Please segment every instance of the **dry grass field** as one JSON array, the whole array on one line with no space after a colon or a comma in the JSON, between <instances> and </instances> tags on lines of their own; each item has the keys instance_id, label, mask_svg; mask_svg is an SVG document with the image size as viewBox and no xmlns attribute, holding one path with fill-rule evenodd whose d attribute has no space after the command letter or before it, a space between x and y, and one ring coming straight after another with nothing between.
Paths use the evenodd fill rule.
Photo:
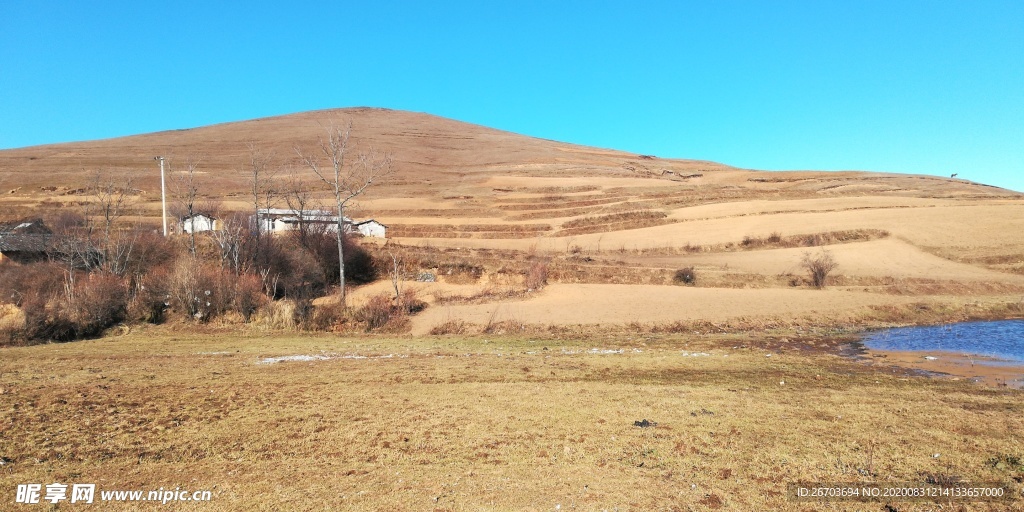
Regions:
<instances>
[{"instance_id":1,"label":"dry grass field","mask_svg":"<svg viewBox=\"0 0 1024 512\"><path fill-rule=\"evenodd\" d=\"M916 376L884 364L859 362L835 355L847 338L817 334L705 335L639 335L605 333L584 337L473 336L404 338L175 333L151 327L122 336L73 343L4 349L0 372L0 455L8 461L0 473L0 489L28 482L96 482L100 489L180 488L214 491L211 503L175 505L175 510L879 510L888 503L900 510L935 510L936 503L891 502L799 503L787 497L787 484L799 482L999 482L1015 486L1024 478L1021 392ZM1021 502L945 503L943 510L1021 510ZM148 510L156 505L104 503L103 510ZM302 355L317 359L273 362L275 358ZM644 428L633 424L644 419L657 424Z\"/></svg>"},{"instance_id":2,"label":"dry grass field","mask_svg":"<svg viewBox=\"0 0 1024 512\"><path fill-rule=\"evenodd\" d=\"M694 160L668 159L542 140L417 113L362 108L315 112L107 140L0 150L0 221L76 212L94 199L85 190L96 171L120 182L131 177L129 225L157 228L160 218L158 154L168 158L171 196L187 160L197 162L199 197L224 212L252 210L248 143L271 155L278 186L314 181L295 156L314 145L326 125L352 123L354 151L373 148L394 154L395 174L370 188L348 215L388 225L387 241L363 240L378 261L401 261L399 281L428 304L398 332L386 335L310 334L265 323L198 325L174 314L165 326L122 326L98 340L0 349L0 477L2 493L26 482L95 482L108 489L188 488L213 490L214 502L175 507L190 510L935 510L936 504L794 502L785 493L793 482L1022 482L1022 391L959 380L925 378L884 361L914 366L913 358L875 354L859 360L839 355L853 334L869 327L1024 317L1024 194L959 179L861 172L765 172ZM827 253L838 264L822 290L812 286L803 258ZM379 281L352 289L349 306L358 306L394 286L384 275ZM1021 503L944 503L942 510L1021 510ZM0 322L25 322L17 309L0 304ZM261 365L267 357L323 356ZM320 308L336 300L330 295L313 301Z\"/></svg>"}]
</instances>

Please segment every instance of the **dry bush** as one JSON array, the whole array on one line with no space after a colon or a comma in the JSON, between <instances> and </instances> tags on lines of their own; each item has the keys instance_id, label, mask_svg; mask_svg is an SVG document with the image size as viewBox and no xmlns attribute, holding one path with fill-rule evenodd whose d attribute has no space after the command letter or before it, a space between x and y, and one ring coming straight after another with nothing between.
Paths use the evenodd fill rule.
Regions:
<instances>
[{"instance_id":1,"label":"dry bush","mask_svg":"<svg viewBox=\"0 0 1024 512\"><path fill-rule=\"evenodd\" d=\"M346 309L335 302L314 307L311 314L307 318L306 323L302 325L304 329L314 331L329 331L334 329L345 322L346 318Z\"/></svg>"},{"instance_id":2,"label":"dry bush","mask_svg":"<svg viewBox=\"0 0 1024 512\"><path fill-rule=\"evenodd\" d=\"M140 230L132 236L132 246L129 253L125 255L125 261L124 266L127 274L140 275L147 273L158 267L170 267L182 248L171 238L166 238L153 231L145 230Z\"/></svg>"},{"instance_id":3,"label":"dry bush","mask_svg":"<svg viewBox=\"0 0 1024 512\"><path fill-rule=\"evenodd\" d=\"M176 263L174 269L171 273L168 288L172 304L176 309L190 318L203 322L207 322L222 313L230 309L235 293L235 275L216 267L210 266L195 258L181 258Z\"/></svg>"},{"instance_id":4,"label":"dry bush","mask_svg":"<svg viewBox=\"0 0 1024 512\"><path fill-rule=\"evenodd\" d=\"M131 298L128 310L129 317L142 321L152 323L162 323L171 300L170 290L171 274L171 269L165 266L161 266L154 269L137 280L135 292Z\"/></svg>"},{"instance_id":5,"label":"dry bush","mask_svg":"<svg viewBox=\"0 0 1024 512\"><path fill-rule=\"evenodd\" d=\"M249 323L256 311L268 302L268 298L263 292L263 286L261 280L254 276L250 275L241 275L234 279L234 285L233 296L231 302L232 310L241 315L243 322ZM222 274L230 278L231 274Z\"/></svg>"},{"instance_id":6,"label":"dry bush","mask_svg":"<svg viewBox=\"0 0 1024 512\"><path fill-rule=\"evenodd\" d=\"M205 308L206 297L201 274L200 261L194 258L182 258L177 261L171 274L168 286L169 293L172 299L172 304L176 309L190 318L203 319Z\"/></svg>"},{"instance_id":7,"label":"dry bush","mask_svg":"<svg viewBox=\"0 0 1024 512\"><path fill-rule=\"evenodd\" d=\"M398 297L396 299L396 306L406 314L414 314L421 311L427 307L427 303L419 299L417 290L413 288L407 288L402 290Z\"/></svg>"},{"instance_id":8,"label":"dry bush","mask_svg":"<svg viewBox=\"0 0 1024 512\"><path fill-rule=\"evenodd\" d=\"M416 289L408 288L396 297L389 293L384 293L373 296L361 307L354 313L355 320L365 325L366 331L373 331L384 330L393 332L405 329L409 325L408 316L421 311L426 307L426 303L418 299Z\"/></svg>"},{"instance_id":9,"label":"dry bush","mask_svg":"<svg viewBox=\"0 0 1024 512\"><path fill-rule=\"evenodd\" d=\"M90 337L101 334L105 329L126 319L128 300L128 292L125 278L106 272L95 272L77 280L74 294L65 299L66 314L74 324L75 338Z\"/></svg>"},{"instance_id":10,"label":"dry bush","mask_svg":"<svg viewBox=\"0 0 1024 512\"><path fill-rule=\"evenodd\" d=\"M356 320L365 324L367 331L380 330L392 323L399 323L404 319L401 310L395 306L393 299L389 294L384 293L373 296L369 299L366 304L357 310L355 316Z\"/></svg>"},{"instance_id":11,"label":"dry bush","mask_svg":"<svg viewBox=\"0 0 1024 512\"><path fill-rule=\"evenodd\" d=\"M537 261L531 265L526 274L524 281L524 286L529 290L538 290L542 288L547 284L548 276L548 263L543 261Z\"/></svg>"},{"instance_id":12,"label":"dry bush","mask_svg":"<svg viewBox=\"0 0 1024 512\"><path fill-rule=\"evenodd\" d=\"M642 210L640 211L635 211L595 216L579 218L568 221L562 224L562 229L582 228L627 222L640 222L649 220L664 219L668 214L662 211Z\"/></svg>"},{"instance_id":13,"label":"dry bush","mask_svg":"<svg viewBox=\"0 0 1024 512\"><path fill-rule=\"evenodd\" d=\"M14 305L20 308L25 317L24 329L21 335L27 340L45 340L49 339L68 340L73 339L75 329L60 306L58 299L65 294L65 268L55 263L44 262L22 265L5 262L0 265L0 300Z\"/></svg>"},{"instance_id":14,"label":"dry bush","mask_svg":"<svg viewBox=\"0 0 1024 512\"><path fill-rule=\"evenodd\" d=\"M804 253L801 265L807 272L810 278L812 285L820 289L825 288L827 284L828 276L838 265L832 257L830 252L823 250L815 256L808 252Z\"/></svg>"},{"instance_id":15,"label":"dry bush","mask_svg":"<svg viewBox=\"0 0 1024 512\"><path fill-rule=\"evenodd\" d=\"M0 304L0 345L11 344L23 336L26 325L26 315L21 309L12 304Z\"/></svg>"},{"instance_id":16,"label":"dry bush","mask_svg":"<svg viewBox=\"0 0 1024 512\"><path fill-rule=\"evenodd\" d=\"M675 272L673 279L676 283L682 283L687 285L691 285L695 283L696 277L694 267L685 267L687 268L680 269Z\"/></svg>"},{"instance_id":17,"label":"dry bush","mask_svg":"<svg viewBox=\"0 0 1024 512\"><path fill-rule=\"evenodd\" d=\"M456 335L467 334L470 330L470 324L460 319L450 319L431 328L428 334L435 335Z\"/></svg>"},{"instance_id":18,"label":"dry bush","mask_svg":"<svg viewBox=\"0 0 1024 512\"><path fill-rule=\"evenodd\" d=\"M508 319L501 321L489 321L487 325L483 328L482 332L486 334L506 334L521 333L527 330L527 325L516 319Z\"/></svg>"},{"instance_id":19,"label":"dry bush","mask_svg":"<svg viewBox=\"0 0 1024 512\"><path fill-rule=\"evenodd\" d=\"M263 308L257 311L253 319L253 324L263 328L279 330L288 330L296 328L295 313L295 301L287 299L281 299L283 300L271 301Z\"/></svg>"}]
</instances>

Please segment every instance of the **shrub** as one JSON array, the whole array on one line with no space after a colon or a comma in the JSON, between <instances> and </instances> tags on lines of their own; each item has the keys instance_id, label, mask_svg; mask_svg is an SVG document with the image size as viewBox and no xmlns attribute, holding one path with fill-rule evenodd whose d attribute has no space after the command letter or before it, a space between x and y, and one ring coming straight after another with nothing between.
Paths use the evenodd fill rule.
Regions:
<instances>
[{"instance_id":1,"label":"shrub","mask_svg":"<svg viewBox=\"0 0 1024 512\"><path fill-rule=\"evenodd\" d=\"M254 322L262 327L270 329L292 329L296 327L295 316L295 302L284 298L283 300L271 301L265 307L258 311L255 317Z\"/></svg>"},{"instance_id":2,"label":"shrub","mask_svg":"<svg viewBox=\"0 0 1024 512\"><path fill-rule=\"evenodd\" d=\"M260 280L255 276L242 274L234 280L234 293L231 302L232 309L241 315L245 323L248 323L259 308L263 306L267 301L267 297L263 292L263 286Z\"/></svg>"},{"instance_id":3,"label":"shrub","mask_svg":"<svg viewBox=\"0 0 1024 512\"><path fill-rule=\"evenodd\" d=\"M0 346L7 344L13 343L24 334L26 320L26 316L23 311L13 304L0 304Z\"/></svg>"},{"instance_id":4,"label":"shrub","mask_svg":"<svg viewBox=\"0 0 1024 512\"><path fill-rule=\"evenodd\" d=\"M208 290L204 290L204 284L202 280L200 262L194 258L182 258L177 261L170 278L169 289L174 307L187 316L194 319L207 320L205 301Z\"/></svg>"},{"instance_id":5,"label":"shrub","mask_svg":"<svg viewBox=\"0 0 1024 512\"><path fill-rule=\"evenodd\" d=\"M65 314L74 323L75 338L98 336L106 329L126 319L128 299L127 285L122 277L106 272L96 272L79 279L75 286L75 294L66 299Z\"/></svg>"},{"instance_id":6,"label":"shrub","mask_svg":"<svg viewBox=\"0 0 1024 512\"><path fill-rule=\"evenodd\" d=\"M393 322L399 322L399 317L403 316L401 310L396 307L390 294L384 293L371 297L356 313L356 319L366 325L366 330L369 331L381 329Z\"/></svg>"},{"instance_id":7,"label":"shrub","mask_svg":"<svg viewBox=\"0 0 1024 512\"><path fill-rule=\"evenodd\" d=\"M469 324L460 319L450 319L431 328L429 334L434 335L466 334L469 330Z\"/></svg>"},{"instance_id":8,"label":"shrub","mask_svg":"<svg viewBox=\"0 0 1024 512\"><path fill-rule=\"evenodd\" d=\"M421 311L426 307L426 303L418 299L415 289L404 289L398 297L388 293L379 294L370 298L365 305L358 309L355 314L355 319L365 325L367 331L382 330L396 331L405 328L408 324L408 316Z\"/></svg>"},{"instance_id":9,"label":"shrub","mask_svg":"<svg viewBox=\"0 0 1024 512\"><path fill-rule=\"evenodd\" d=\"M812 256L810 252L804 253L801 265L808 273L813 286L820 289L825 288L829 274L838 266L828 251L822 250L818 255Z\"/></svg>"},{"instance_id":10,"label":"shrub","mask_svg":"<svg viewBox=\"0 0 1024 512\"><path fill-rule=\"evenodd\" d=\"M75 338L74 326L66 314L67 310L60 308L59 298L65 294L65 284L66 269L59 264L44 262L22 265L5 262L0 265L0 301L7 302L18 307L24 316L24 328L19 335L28 340L50 340L65 341Z\"/></svg>"},{"instance_id":11,"label":"shrub","mask_svg":"<svg viewBox=\"0 0 1024 512\"><path fill-rule=\"evenodd\" d=\"M170 304L171 297L170 293L171 271L166 267L158 267L140 278L137 283L135 292L130 302L129 309L129 315L133 318L143 321L156 324L164 321L166 312Z\"/></svg>"},{"instance_id":12,"label":"shrub","mask_svg":"<svg viewBox=\"0 0 1024 512\"><path fill-rule=\"evenodd\" d=\"M680 269L676 271L673 278L676 283L682 283L687 285L691 285L695 283L696 277L694 267L685 267L687 268Z\"/></svg>"},{"instance_id":13,"label":"shrub","mask_svg":"<svg viewBox=\"0 0 1024 512\"><path fill-rule=\"evenodd\" d=\"M533 263L527 271L524 282L525 287L531 290L537 290L542 288L547 284L548 274L548 263L539 261Z\"/></svg>"},{"instance_id":14,"label":"shrub","mask_svg":"<svg viewBox=\"0 0 1024 512\"><path fill-rule=\"evenodd\" d=\"M306 329L316 331L325 331L330 330L343 323L346 317L346 312L345 308L336 303L329 303L314 307L306 322L303 327Z\"/></svg>"}]
</instances>

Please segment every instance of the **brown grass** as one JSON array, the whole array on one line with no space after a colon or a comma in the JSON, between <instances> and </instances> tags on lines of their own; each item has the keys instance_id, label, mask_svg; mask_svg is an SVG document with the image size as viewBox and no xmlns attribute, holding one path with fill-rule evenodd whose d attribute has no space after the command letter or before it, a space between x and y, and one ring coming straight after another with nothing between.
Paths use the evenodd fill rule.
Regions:
<instances>
[{"instance_id":1,"label":"brown grass","mask_svg":"<svg viewBox=\"0 0 1024 512\"><path fill-rule=\"evenodd\" d=\"M213 502L179 509L246 510L290 508L300 497L304 508L339 510L392 509L615 509L719 508L723 510L843 510L852 504L795 503L786 496L786 484L797 481L878 482L925 482L939 478L1013 483L1021 474L1020 432L1024 429L1020 392L911 376L799 348L816 338L791 343L768 337L703 336L602 337L586 339L485 336L415 340L387 338L184 336L151 329L117 339L11 349L0 360L0 409L17 412L3 418L1 487L9 489L26 482L98 482L100 489L176 487L213 490ZM264 357L298 354L346 356L317 361L257 364ZM974 502L969 510L1020 510L1015 503ZM106 503L104 510L134 510L135 504ZM642 418L658 424L650 429L633 426Z\"/></svg>"}]
</instances>

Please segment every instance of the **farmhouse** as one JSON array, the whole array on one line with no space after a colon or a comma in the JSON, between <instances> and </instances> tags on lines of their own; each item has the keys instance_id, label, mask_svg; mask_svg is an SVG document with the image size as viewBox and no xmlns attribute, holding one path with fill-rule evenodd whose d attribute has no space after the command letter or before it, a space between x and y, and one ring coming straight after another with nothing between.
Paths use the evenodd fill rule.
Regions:
<instances>
[{"instance_id":1,"label":"farmhouse","mask_svg":"<svg viewBox=\"0 0 1024 512\"><path fill-rule=\"evenodd\" d=\"M0 262L6 259L20 263L27 263L46 259L52 247L52 232L44 225L42 221L38 220L22 221L0 224Z\"/></svg>"},{"instance_id":2,"label":"farmhouse","mask_svg":"<svg viewBox=\"0 0 1024 512\"><path fill-rule=\"evenodd\" d=\"M212 231L217 229L217 220L211 216L199 213L197 213L190 216L185 216L180 219L180 223L181 231L185 233L194 233L208 231Z\"/></svg>"},{"instance_id":3,"label":"farmhouse","mask_svg":"<svg viewBox=\"0 0 1024 512\"><path fill-rule=\"evenodd\" d=\"M386 226L373 219L369 219L364 221L355 223L353 224L359 233L366 237L386 238Z\"/></svg>"},{"instance_id":4,"label":"farmhouse","mask_svg":"<svg viewBox=\"0 0 1024 512\"><path fill-rule=\"evenodd\" d=\"M30 263L47 259L51 246L52 235L42 234L0 234L0 261L8 260L20 263Z\"/></svg>"},{"instance_id":5,"label":"farmhouse","mask_svg":"<svg viewBox=\"0 0 1024 512\"><path fill-rule=\"evenodd\" d=\"M337 232L338 217L329 211L319 210L302 211L290 209L258 209L257 214L257 221L261 229L266 232L276 233L300 229L302 225L327 232ZM373 219L358 222L343 216L343 229L349 233L355 231L366 237L373 237L386 238L386 226Z\"/></svg>"}]
</instances>

